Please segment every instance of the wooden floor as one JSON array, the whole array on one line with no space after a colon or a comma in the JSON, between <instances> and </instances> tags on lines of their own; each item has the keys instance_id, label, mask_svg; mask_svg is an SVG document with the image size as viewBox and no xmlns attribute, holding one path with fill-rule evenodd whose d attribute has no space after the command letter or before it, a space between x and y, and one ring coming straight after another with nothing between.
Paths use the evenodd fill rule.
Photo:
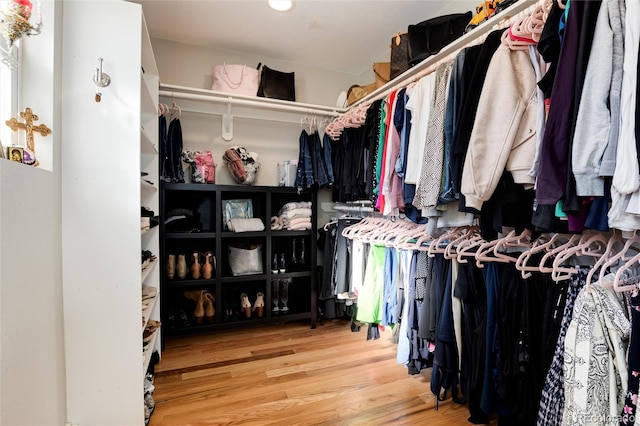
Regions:
<instances>
[{"instance_id":1,"label":"wooden floor","mask_svg":"<svg viewBox=\"0 0 640 426\"><path fill-rule=\"evenodd\" d=\"M380 339L367 341L367 329L363 326L359 332L351 332L348 321L334 320L312 329L304 322L222 331L209 334L168 339L160 362L156 367L154 396L156 404L149 426L170 425L238 424L253 425L431 425L467 425L468 409L449 400L439 403L439 410L435 411L435 399L429 388L430 369L413 376L408 374L406 367L395 362L396 346L390 341L391 331L382 332Z\"/></svg>"}]
</instances>

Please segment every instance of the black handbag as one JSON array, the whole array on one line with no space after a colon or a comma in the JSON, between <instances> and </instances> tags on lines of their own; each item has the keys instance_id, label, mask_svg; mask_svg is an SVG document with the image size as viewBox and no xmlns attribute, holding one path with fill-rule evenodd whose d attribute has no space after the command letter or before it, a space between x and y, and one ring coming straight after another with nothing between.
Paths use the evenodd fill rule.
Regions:
<instances>
[{"instance_id":1,"label":"black handbag","mask_svg":"<svg viewBox=\"0 0 640 426\"><path fill-rule=\"evenodd\" d=\"M409 50L408 52L409 45L408 32L400 33L391 38L391 51L390 60L391 64L390 79L392 80L399 75L409 69Z\"/></svg>"},{"instance_id":2,"label":"black handbag","mask_svg":"<svg viewBox=\"0 0 640 426\"><path fill-rule=\"evenodd\" d=\"M262 68L260 80L257 96L261 97L285 100L295 102L295 72L283 72L271 69L262 64Z\"/></svg>"},{"instance_id":3,"label":"black handbag","mask_svg":"<svg viewBox=\"0 0 640 426\"><path fill-rule=\"evenodd\" d=\"M459 13L441 16L424 21L417 24L408 26L409 50L409 63L412 67L432 55L436 54L444 47L464 34L465 29L472 17L472 11L464 13Z\"/></svg>"}]
</instances>

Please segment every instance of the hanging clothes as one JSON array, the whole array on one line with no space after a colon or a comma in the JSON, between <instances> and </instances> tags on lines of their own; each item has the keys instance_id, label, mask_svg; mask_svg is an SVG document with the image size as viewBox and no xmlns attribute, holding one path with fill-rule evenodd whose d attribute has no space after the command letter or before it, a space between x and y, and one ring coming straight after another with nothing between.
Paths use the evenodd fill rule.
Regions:
<instances>
[{"instance_id":1,"label":"hanging clothes","mask_svg":"<svg viewBox=\"0 0 640 426\"><path fill-rule=\"evenodd\" d=\"M185 182L182 164L183 142L182 132L180 120L178 117L174 117L170 122L168 130L167 141L169 148L169 156L170 178L172 183L183 183Z\"/></svg>"},{"instance_id":2,"label":"hanging clothes","mask_svg":"<svg viewBox=\"0 0 640 426\"><path fill-rule=\"evenodd\" d=\"M640 390L640 293L637 288L633 290L631 297L631 322L632 329L628 353L628 365L629 371L628 378L627 391L625 397L625 404L620 414L620 425L632 425L638 417L637 410L638 395Z\"/></svg>"},{"instance_id":3,"label":"hanging clothes","mask_svg":"<svg viewBox=\"0 0 640 426\"><path fill-rule=\"evenodd\" d=\"M564 388L565 398L561 424L567 426L577 424L588 426L618 425L617 417L622 410L627 389L627 368L625 356L626 344L630 331L630 325L617 294L610 288L604 288L592 283L590 293L583 288L576 298L573 317L566 334L564 349Z\"/></svg>"},{"instance_id":4,"label":"hanging clothes","mask_svg":"<svg viewBox=\"0 0 640 426\"><path fill-rule=\"evenodd\" d=\"M567 331L573 317L574 305L578 294L585 284L586 272L583 269L571 277L564 312L562 316L562 322L552 362L547 373L541 397L537 423L538 426L556 426L562 424L562 415L564 408L564 373L563 369L564 345Z\"/></svg>"},{"instance_id":5,"label":"hanging clothes","mask_svg":"<svg viewBox=\"0 0 640 426\"><path fill-rule=\"evenodd\" d=\"M172 181L173 165L172 167L173 157L171 151L171 147L168 142L167 127L166 117L163 114L159 116L159 140L161 164L160 179L161 181L170 183Z\"/></svg>"}]
</instances>

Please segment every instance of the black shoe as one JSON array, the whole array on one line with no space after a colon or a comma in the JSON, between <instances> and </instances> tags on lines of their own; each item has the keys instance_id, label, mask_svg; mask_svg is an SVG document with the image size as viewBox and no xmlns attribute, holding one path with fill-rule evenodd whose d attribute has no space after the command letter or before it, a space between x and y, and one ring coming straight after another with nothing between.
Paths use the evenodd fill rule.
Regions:
<instances>
[{"instance_id":1,"label":"black shoe","mask_svg":"<svg viewBox=\"0 0 640 426\"><path fill-rule=\"evenodd\" d=\"M272 267L271 271L273 274L277 274L279 272L278 263L278 257L276 253L273 254Z\"/></svg>"},{"instance_id":2,"label":"black shoe","mask_svg":"<svg viewBox=\"0 0 640 426\"><path fill-rule=\"evenodd\" d=\"M191 324L191 322L185 311L181 309L179 312L178 316L179 326L182 327L189 327Z\"/></svg>"}]
</instances>

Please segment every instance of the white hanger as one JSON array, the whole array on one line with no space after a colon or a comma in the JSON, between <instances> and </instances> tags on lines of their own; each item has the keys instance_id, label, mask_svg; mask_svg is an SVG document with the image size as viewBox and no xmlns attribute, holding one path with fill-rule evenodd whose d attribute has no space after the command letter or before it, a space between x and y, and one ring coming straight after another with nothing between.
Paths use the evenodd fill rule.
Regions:
<instances>
[{"instance_id":1,"label":"white hanger","mask_svg":"<svg viewBox=\"0 0 640 426\"><path fill-rule=\"evenodd\" d=\"M479 248L475 254L476 261L476 265L478 268L482 268L485 266L481 262L490 262L495 261L503 263L509 262L502 258L497 258L493 256L489 256L489 253L494 253L494 247L500 242L501 238L500 238L493 240L482 243ZM511 230L506 236L502 238L510 238L516 236L515 230Z\"/></svg>"},{"instance_id":2,"label":"white hanger","mask_svg":"<svg viewBox=\"0 0 640 426\"><path fill-rule=\"evenodd\" d=\"M460 235L456 238L449 242L445 248L444 253L444 258L449 259L457 258L458 255L457 250L464 241L468 241L479 236L479 230L478 226L466 226L461 228Z\"/></svg>"},{"instance_id":3,"label":"white hanger","mask_svg":"<svg viewBox=\"0 0 640 426\"><path fill-rule=\"evenodd\" d=\"M634 235L626 240L624 245L622 249L616 253L610 256L601 266L599 271L598 280L602 283L607 270L613 266L621 261L628 261L635 256L628 253L631 251L639 252L638 246L640 246L640 237L634 231Z\"/></svg>"},{"instance_id":4,"label":"white hanger","mask_svg":"<svg viewBox=\"0 0 640 426\"><path fill-rule=\"evenodd\" d=\"M622 273L628 269L635 267L637 267L640 260L640 252L626 261L623 265L619 267L615 274L613 282L613 287L615 291L620 292L628 291L633 290L638 288L638 283L640 283L640 277L634 277L629 281L632 281L632 284L622 285Z\"/></svg>"},{"instance_id":5,"label":"white hanger","mask_svg":"<svg viewBox=\"0 0 640 426\"><path fill-rule=\"evenodd\" d=\"M521 275L524 280L530 277L534 271L539 271L539 265L531 266L527 265L528 262L533 254L549 250L556 246L558 239L564 238L568 239L570 237L563 234L559 234L555 233L550 237L543 234L533 243L531 248L523 252L516 261L515 266L517 270L521 271Z\"/></svg>"},{"instance_id":6,"label":"white hanger","mask_svg":"<svg viewBox=\"0 0 640 426\"><path fill-rule=\"evenodd\" d=\"M608 237L600 233L595 233L591 234L584 234L584 236L580 243L562 252L554 259L553 264L552 279L557 282L563 280L569 279L573 274L578 272L577 268L560 266L562 265L575 255L589 256L596 257L601 257L605 251L608 243Z\"/></svg>"},{"instance_id":7,"label":"white hanger","mask_svg":"<svg viewBox=\"0 0 640 426\"><path fill-rule=\"evenodd\" d=\"M615 246L620 246L625 247L622 238L616 234L612 234L609 239L605 251L602 256L598 259L594 265L589 271L586 278L586 288L588 293L590 291L590 287L593 282L593 277L613 255L619 253L622 248L619 250L615 250ZM602 288L607 285L604 281L600 281L599 284Z\"/></svg>"},{"instance_id":8,"label":"white hanger","mask_svg":"<svg viewBox=\"0 0 640 426\"><path fill-rule=\"evenodd\" d=\"M512 248L521 247L530 249L532 245L531 236L531 231L525 228L519 235L515 235L515 230L513 236L507 236L499 239L497 243L493 248L493 253L496 259L502 259L498 261L508 262L515 262L518 258L505 254L504 251L508 248Z\"/></svg>"},{"instance_id":9,"label":"white hanger","mask_svg":"<svg viewBox=\"0 0 640 426\"><path fill-rule=\"evenodd\" d=\"M539 272L546 273L553 273L553 267L549 267L545 266L548 259L553 258L559 253L575 245L580 241L581 235L576 234L572 234L564 243L556 245L554 248L548 251L543 256L538 267Z\"/></svg>"}]
</instances>

